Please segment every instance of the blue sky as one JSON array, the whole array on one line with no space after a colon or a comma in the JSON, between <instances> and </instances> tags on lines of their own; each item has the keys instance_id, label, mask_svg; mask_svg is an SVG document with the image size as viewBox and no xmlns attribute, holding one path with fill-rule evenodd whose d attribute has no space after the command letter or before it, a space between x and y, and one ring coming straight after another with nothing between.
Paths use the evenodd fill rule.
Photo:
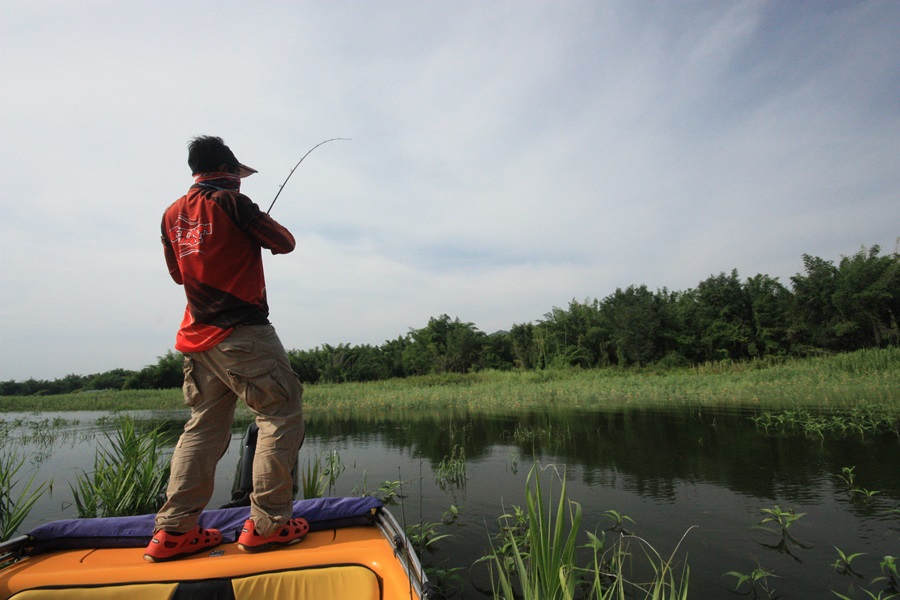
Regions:
<instances>
[{"instance_id":1,"label":"blue sky","mask_svg":"<svg viewBox=\"0 0 900 600\"><path fill-rule=\"evenodd\" d=\"M299 240L294 254L265 258L272 320L288 348L309 349L325 343L381 344L446 313L489 332L540 319L555 306L604 296L633 284L682 291L721 271L788 278L802 270L802 253L835 261L873 243L895 252L900 226L900 2L658 2L624 1L249 2L4 0L0 13L0 172L2 176L0 235L0 379L53 378L149 365L171 348L184 303L182 290L168 278L158 238L161 213L191 185L185 142L197 134L221 135L241 160L261 171L244 182L243 191L266 209L295 162L314 145L333 136L353 139L321 146L302 163L271 211Z\"/></svg>"}]
</instances>

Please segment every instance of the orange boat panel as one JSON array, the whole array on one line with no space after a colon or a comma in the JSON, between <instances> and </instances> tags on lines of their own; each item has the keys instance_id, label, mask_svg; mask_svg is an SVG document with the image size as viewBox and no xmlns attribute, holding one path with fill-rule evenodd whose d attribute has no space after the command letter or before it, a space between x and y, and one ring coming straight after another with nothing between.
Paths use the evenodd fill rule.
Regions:
<instances>
[{"instance_id":1,"label":"orange boat panel","mask_svg":"<svg viewBox=\"0 0 900 600\"><path fill-rule=\"evenodd\" d=\"M394 555L392 546L375 527L352 527L311 533L300 543L263 553L251 554L240 551L235 543L221 545L210 551L170 562L150 563L143 559L143 548L120 548L61 551L27 558L0 571L0 599L10 598L23 590L53 587L84 587L94 594L99 586L114 586L120 594L124 584L129 586L136 583L172 583L220 578L235 580L261 574L311 569L330 571L321 567L336 566L358 566L371 575L367 584L363 576L355 571L348 575L348 581L364 590L369 589L372 578L380 584L381 595L373 598L409 600L411 596L408 576ZM365 598L370 596L353 594L336 597ZM337 585L330 574L326 579L326 585ZM58 588L53 595L39 598L61 598ZM73 598L104 598L97 594ZM128 594L132 600L144 600L141 596ZM16 595L17 600L26 596Z\"/></svg>"}]
</instances>

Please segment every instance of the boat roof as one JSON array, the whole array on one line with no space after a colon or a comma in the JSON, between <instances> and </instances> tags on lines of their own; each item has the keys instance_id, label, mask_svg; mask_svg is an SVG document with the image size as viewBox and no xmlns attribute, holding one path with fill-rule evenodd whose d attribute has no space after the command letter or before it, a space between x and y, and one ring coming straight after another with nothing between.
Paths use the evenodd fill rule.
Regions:
<instances>
[{"instance_id":1,"label":"boat roof","mask_svg":"<svg viewBox=\"0 0 900 600\"><path fill-rule=\"evenodd\" d=\"M308 519L311 531L301 543L262 553L244 553L234 543L250 510L246 507L205 511L199 520L203 527L221 529L224 543L206 552L163 563L149 563L143 559L144 548L152 535L154 515L114 518L62 520L42 525L29 532L18 558L0 570L0 600L100 600L128 597L132 600L185 600L199 598L225 598L239 600L349 598L364 600L419 600L432 595L423 570L401 527L376 497L360 498L326 498L297 501L294 506L294 516Z\"/></svg>"},{"instance_id":2,"label":"boat roof","mask_svg":"<svg viewBox=\"0 0 900 600\"><path fill-rule=\"evenodd\" d=\"M53 550L83 548L145 547L153 535L155 523L155 514L134 516L59 520L40 525L27 533L32 543L27 554L34 555ZM371 497L330 497L305 500L299 500L294 503L292 516L306 519L312 532L322 530L355 525L371 524L375 511L384 505L379 498ZM244 523L249 517L249 506L204 511L199 518L199 525L204 528L215 528L222 532L224 544L236 541Z\"/></svg>"}]
</instances>

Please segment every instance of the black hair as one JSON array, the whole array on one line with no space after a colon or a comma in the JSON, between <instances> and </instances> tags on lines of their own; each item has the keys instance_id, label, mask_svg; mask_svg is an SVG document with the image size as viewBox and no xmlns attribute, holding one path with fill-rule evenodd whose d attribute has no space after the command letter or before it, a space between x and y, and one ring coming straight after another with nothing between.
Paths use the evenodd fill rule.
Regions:
<instances>
[{"instance_id":1,"label":"black hair","mask_svg":"<svg viewBox=\"0 0 900 600\"><path fill-rule=\"evenodd\" d=\"M222 164L236 167L240 164L233 153L219 136L197 136L188 142L188 163L193 174L218 171Z\"/></svg>"}]
</instances>

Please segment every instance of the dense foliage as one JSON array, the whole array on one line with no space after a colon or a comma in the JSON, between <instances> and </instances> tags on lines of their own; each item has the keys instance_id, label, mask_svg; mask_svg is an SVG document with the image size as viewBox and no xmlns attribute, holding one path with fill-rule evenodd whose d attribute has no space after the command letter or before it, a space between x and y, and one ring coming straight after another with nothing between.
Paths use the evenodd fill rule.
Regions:
<instances>
[{"instance_id":1,"label":"dense foliage","mask_svg":"<svg viewBox=\"0 0 900 600\"><path fill-rule=\"evenodd\" d=\"M874 246L835 262L804 254L805 273L792 276L790 289L768 275L758 275L741 281L736 270L708 277L695 288L678 293L664 289L652 291L643 285L619 289L603 299L572 300L566 309L555 307L536 323L513 324L510 330L486 334L471 323L444 315L430 319L427 325L378 346L338 344L288 352L293 367L303 382L356 382L439 373L461 373L486 369L530 369L566 366L592 367L649 365L674 366L770 357L801 356L900 345L900 253L881 256L879 246ZM52 394L95 389L159 389L181 386L181 355L170 352L140 371L117 370L89 376L71 375L56 381L0 382L0 395Z\"/></svg>"}]
</instances>

